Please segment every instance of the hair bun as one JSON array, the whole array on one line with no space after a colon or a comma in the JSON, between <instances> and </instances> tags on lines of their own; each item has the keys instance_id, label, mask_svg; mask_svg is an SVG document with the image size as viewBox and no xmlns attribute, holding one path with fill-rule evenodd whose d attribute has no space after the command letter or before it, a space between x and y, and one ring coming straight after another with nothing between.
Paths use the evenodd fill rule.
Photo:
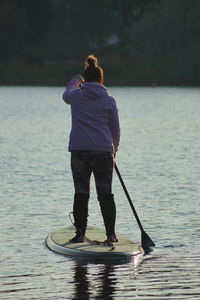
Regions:
<instances>
[{"instance_id":1,"label":"hair bun","mask_svg":"<svg viewBox=\"0 0 200 300\"><path fill-rule=\"evenodd\" d=\"M97 58L93 55L89 55L86 61L86 67L97 67L98 63L98 62Z\"/></svg>"}]
</instances>

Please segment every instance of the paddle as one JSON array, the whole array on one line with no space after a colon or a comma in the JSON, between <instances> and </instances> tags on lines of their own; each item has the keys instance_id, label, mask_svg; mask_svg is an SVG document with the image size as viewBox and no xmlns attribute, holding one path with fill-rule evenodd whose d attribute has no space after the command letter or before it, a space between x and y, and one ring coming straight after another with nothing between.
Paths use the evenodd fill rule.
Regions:
<instances>
[{"instance_id":1,"label":"paddle","mask_svg":"<svg viewBox=\"0 0 200 300\"><path fill-rule=\"evenodd\" d=\"M122 186L126 195L132 210L134 214L141 231L141 235L142 247L145 249L155 246L155 244L144 230L137 213L135 209L131 199L125 185L121 176L118 168L115 162L115 169Z\"/></svg>"}]
</instances>

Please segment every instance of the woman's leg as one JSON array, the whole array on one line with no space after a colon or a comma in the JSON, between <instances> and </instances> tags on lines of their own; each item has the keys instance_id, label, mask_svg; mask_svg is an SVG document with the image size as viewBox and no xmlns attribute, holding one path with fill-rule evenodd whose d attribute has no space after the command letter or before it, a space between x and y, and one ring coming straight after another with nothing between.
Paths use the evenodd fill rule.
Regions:
<instances>
[{"instance_id":1,"label":"woman's leg","mask_svg":"<svg viewBox=\"0 0 200 300\"><path fill-rule=\"evenodd\" d=\"M87 151L73 151L71 154L71 166L74 184L75 190L73 208L73 212L76 230L76 236L70 242L80 242L84 241L84 237L87 225L88 208L89 192L91 172L92 172L89 165L89 161Z\"/></svg>"},{"instance_id":2,"label":"woman's leg","mask_svg":"<svg viewBox=\"0 0 200 300\"><path fill-rule=\"evenodd\" d=\"M103 153L95 154L95 158L93 166L93 171L95 179L97 193L104 222L107 236L110 242L116 242L117 240L115 234L116 208L114 200L114 196L112 193L112 185L113 171L114 161L112 153L107 152Z\"/></svg>"}]
</instances>

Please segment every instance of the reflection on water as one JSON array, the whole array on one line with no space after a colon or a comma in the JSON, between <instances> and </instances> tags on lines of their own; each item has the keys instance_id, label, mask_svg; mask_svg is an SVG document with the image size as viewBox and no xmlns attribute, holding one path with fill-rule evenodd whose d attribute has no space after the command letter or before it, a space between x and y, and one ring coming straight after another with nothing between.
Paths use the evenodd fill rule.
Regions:
<instances>
[{"instance_id":1,"label":"reflection on water","mask_svg":"<svg viewBox=\"0 0 200 300\"><path fill-rule=\"evenodd\" d=\"M74 300L85 299L83 300L92 299L100 299L98 300L107 299L111 299L109 300L115 299L115 295L117 294L118 288L117 284L120 280L119 279L118 268L126 268L127 264L130 264L132 269L133 274L137 275L137 266L140 260L141 255L136 256L126 260L113 263L108 261L101 264L93 261L93 263L84 261L85 260L80 260L74 261L73 273L74 273L73 277L73 281L71 282L74 286L74 295L72 299Z\"/></svg>"},{"instance_id":2,"label":"reflection on water","mask_svg":"<svg viewBox=\"0 0 200 300\"><path fill-rule=\"evenodd\" d=\"M67 150L68 135L70 128L70 109L60 100L63 88L0 87L0 142L1 168L0 179L2 184L0 192L0 238L1 242L0 269L0 280L1 284L0 299L7 300L16 300L39 299L43 300L68 299L111 299L116 300L127 299L150 300L193 300L200 299L199 276L200 256L199 252L200 224L199 210L200 180L200 141L199 137L200 127L200 89L158 88L112 88L111 93L118 99L122 131L121 146L117 154L117 164L144 227L156 244L155 250L147 255L139 258L137 262L131 261L114 264L99 262L79 262L54 253L43 247L44 240L48 233L69 225L68 213L72 210L73 187L69 162L70 156ZM141 241L139 229L117 177L114 176L113 191L115 195L117 208L117 230L137 242ZM91 183L91 198L89 204L89 225L102 227L102 220L95 193L94 182Z\"/></svg>"},{"instance_id":3,"label":"reflection on water","mask_svg":"<svg viewBox=\"0 0 200 300\"><path fill-rule=\"evenodd\" d=\"M198 260L194 261L187 256L177 252L176 253L175 259L172 254L167 253L167 257L159 251L153 255L139 256L127 263L120 263L116 264L108 263L90 263L78 261L74 261L73 272L73 279L70 283L74 285L74 293L71 299L75 300L82 299L111 299L109 300L132 298L140 300L141 299L199 299L200 294L198 272L192 270ZM179 262L177 262L177 258L179 258ZM180 266L180 260L182 261Z\"/></svg>"},{"instance_id":4,"label":"reflection on water","mask_svg":"<svg viewBox=\"0 0 200 300\"><path fill-rule=\"evenodd\" d=\"M73 298L74 300L81 299L89 299L89 294L90 296L89 289L89 281L87 278L88 269L87 271L87 265L80 265L76 264L74 270L73 269L74 275L74 279L72 283L74 284L75 290L75 295Z\"/></svg>"},{"instance_id":5,"label":"reflection on water","mask_svg":"<svg viewBox=\"0 0 200 300\"><path fill-rule=\"evenodd\" d=\"M98 286L95 286L96 299L113 299L112 295L113 296L115 292L116 277L115 276L114 270L114 266L107 264L109 265L106 265L100 266L99 270L95 276L97 276L98 280ZM94 292L91 287L92 281L89 277L88 271L89 267L88 265L82 265L76 264L74 270L74 277L75 295L73 298L74 300L85 299L85 300L90 299L90 297Z\"/></svg>"}]
</instances>

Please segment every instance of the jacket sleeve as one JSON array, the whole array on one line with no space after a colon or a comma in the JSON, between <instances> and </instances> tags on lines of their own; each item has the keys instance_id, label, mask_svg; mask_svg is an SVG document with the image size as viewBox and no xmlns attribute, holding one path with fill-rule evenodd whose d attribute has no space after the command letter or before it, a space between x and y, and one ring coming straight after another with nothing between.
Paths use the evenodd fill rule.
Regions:
<instances>
[{"instance_id":1,"label":"jacket sleeve","mask_svg":"<svg viewBox=\"0 0 200 300\"><path fill-rule=\"evenodd\" d=\"M113 140L114 152L118 151L119 144L120 140L120 125L119 120L118 109L116 105L116 103L114 103L114 106L110 116L110 126L112 134Z\"/></svg>"},{"instance_id":2,"label":"jacket sleeve","mask_svg":"<svg viewBox=\"0 0 200 300\"><path fill-rule=\"evenodd\" d=\"M63 99L67 104L71 104L71 98L73 97L70 97L71 92L76 89L79 89L80 81L78 80L71 80L68 84L64 92L62 97Z\"/></svg>"}]
</instances>

